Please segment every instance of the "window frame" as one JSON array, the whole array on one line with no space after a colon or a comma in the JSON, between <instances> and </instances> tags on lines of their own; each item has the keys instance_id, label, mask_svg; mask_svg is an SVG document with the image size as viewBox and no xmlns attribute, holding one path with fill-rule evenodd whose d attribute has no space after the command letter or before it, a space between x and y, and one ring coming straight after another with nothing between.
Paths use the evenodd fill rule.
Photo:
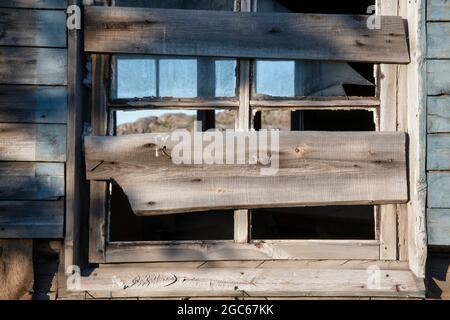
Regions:
<instances>
[{"instance_id":1,"label":"window frame","mask_svg":"<svg viewBox=\"0 0 450 320\"><path fill-rule=\"evenodd\" d=\"M174 241L110 242L108 231L109 212L107 208L108 182L90 181L91 191L89 221L89 262L94 263L148 262L179 261L232 260L288 260L329 259L397 260L397 205L376 206L375 213L376 240L251 240L249 234L250 227L249 210L234 210L234 240L216 241ZM376 65L376 84L377 91L375 97L363 97L303 98L299 97L287 98L263 98L255 94L254 78L252 61L247 59L237 59L237 75L238 98L225 98L203 99L199 98L179 99L144 98L140 99L110 99L110 90L111 54L92 54L92 95L91 126L93 135L112 135L115 121L111 114L115 110L157 108L201 109L197 116L208 118L208 114L216 109L231 109L237 111L236 130L253 130L256 111L283 108L293 111L310 110L367 110L373 112L377 131L392 130L396 132L397 128L386 124L389 110L383 106L394 103L389 97L391 79L397 71L397 65ZM235 10L248 11L254 8L257 0L235 0ZM170 255L174 258L168 259Z\"/></svg>"}]
</instances>

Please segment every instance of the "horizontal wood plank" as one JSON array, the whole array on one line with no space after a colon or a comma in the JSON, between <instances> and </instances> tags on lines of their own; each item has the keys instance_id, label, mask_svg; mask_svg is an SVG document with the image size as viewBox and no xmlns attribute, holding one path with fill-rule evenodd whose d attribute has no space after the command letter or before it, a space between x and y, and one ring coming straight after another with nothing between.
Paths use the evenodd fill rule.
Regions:
<instances>
[{"instance_id":1,"label":"horizontal wood plank","mask_svg":"<svg viewBox=\"0 0 450 320\"><path fill-rule=\"evenodd\" d=\"M450 60L427 60L427 70L428 90L428 94L437 96L442 95L450 95L450 79L448 76L450 73Z\"/></svg>"},{"instance_id":2,"label":"horizontal wood plank","mask_svg":"<svg viewBox=\"0 0 450 320\"><path fill-rule=\"evenodd\" d=\"M3 8L0 22L0 45L13 46L58 47L66 47L66 15L65 11L45 10L9 9Z\"/></svg>"},{"instance_id":3,"label":"horizontal wood plank","mask_svg":"<svg viewBox=\"0 0 450 320\"><path fill-rule=\"evenodd\" d=\"M67 8L67 0L2 0L0 3L0 7L24 8L30 8L51 9L63 9Z\"/></svg>"},{"instance_id":4,"label":"horizontal wood plank","mask_svg":"<svg viewBox=\"0 0 450 320\"><path fill-rule=\"evenodd\" d=\"M449 198L450 190L450 172L436 171L428 173L428 208L450 208L450 196Z\"/></svg>"},{"instance_id":5,"label":"horizontal wood plank","mask_svg":"<svg viewBox=\"0 0 450 320\"><path fill-rule=\"evenodd\" d=\"M428 0L427 3L428 6L427 11L427 20L430 21L450 21L450 2L447 0Z\"/></svg>"},{"instance_id":6,"label":"horizontal wood plank","mask_svg":"<svg viewBox=\"0 0 450 320\"><path fill-rule=\"evenodd\" d=\"M62 238L64 227L64 200L57 201L0 201L0 238Z\"/></svg>"},{"instance_id":7,"label":"horizontal wood plank","mask_svg":"<svg viewBox=\"0 0 450 320\"><path fill-rule=\"evenodd\" d=\"M0 84L38 85L66 85L67 81L67 49L47 48L6 47L0 47Z\"/></svg>"},{"instance_id":8,"label":"horizontal wood plank","mask_svg":"<svg viewBox=\"0 0 450 320\"><path fill-rule=\"evenodd\" d=\"M428 58L439 59L443 59L450 58L450 41L443 41L443 35L450 35L450 22L428 22L427 25L427 54Z\"/></svg>"},{"instance_id":9,"label":"horizontal wood plank","mask_svg":"<svg viewBox=\"0 0 450 320\"><path fill-rule=\"evenodd\" d=\"M279 132L279 152L272 148L271 165L278 163L279 168L275 175L265 175L260 172L269 168L260 164L235 164L231 165L211 164L174 164L170 154L179 141L166 134L148 134L108 137L91 136L85 138L85 151L87 166L87 178L93 180L114 180L122 187L130 202L132 208L137 215L147 215L234 208L282 207L342 204L361 204L394 203L407 201L405 133L381 133ZM243 161L256 151L257 146L253 145L235 158ZM216 156L222 160L227 157L227 151L222 147L216 149ZM203 145L197 143L192 154L199 154ZM242 141L248 133L234 133ZM224 139L224 133L217 133L219 140Z\"/></svg>"},{"instance_id":10,"label":"horizontal wood plank","mask_svg":"<svg viewBox=\"0 0 450 320\"><path fill-rule=\"evenodd\" d=\"M8 162L0 162L0 200L57 200L64 196L64 163L52 163Z\"/></svg>"},{"instance_id":11,"label":"horizontal wood plank","mask_svg":"<svg viewBox=\"0 0 450 320\"><path fill-rule=\"evenodd\" d=\"M450 97L446 96L440 97L429 97L427 104L427 129L428 133L450 133Z\"/></svg>"},{"instance_id":12,"label":"horizontal wood plank","mask_svg":"<svg viewBox=\"0 0 450 320\"><path fill-rule=\"evenodd\" d=\"M317 109L332 110L356 110L360 109L362 110L378 108L380 105L380 100L375 98L355 98L329 99L325 98L321 99L301 98L303 99L275 99L253 100L249 101L252 108L265 109L287 108L295 110L313 110Z\"/></svg>"},{"instance_id":13,"label":"horizontal wood plank","mask_svg":"<svg viewBox=\"0 0 450 320\"><path fill-rule=\"evenodd\" d=\"M380 286L372 287L368 280L368 274L366 269L336 269L274 268L261 269L255 268L186 268L182 269L174 268L148 269L140 266L119 268L113 266L95 269L89 276L82 277L80 291L87 291L90 296L99 297L184 297L239 296L257 296L261 297L270 296L339 296L343 297L354 296L423 297L425 292L423 280L417 279L410 270L380 270Z\"/></svg>"},{"instance_id":14,"label":"horizontal wood plank","mask_svg":"<svg viewBox=\"0 0 450 320\"><path fill-rule=\"evenodd\" d=\"M450 134L434 134L428 135L427 142L427 170L450 170Z\"/></svg>"},{"instance_id":15,"label":"horizontal wood plank","mask_svg":"<svg viewBox=\"0 0 450 320\"><path fill-rule=\"evenodd\" d=\"M66 125L52 124L28 124L0 123L0 161L41 161L64 162L66 158Z\"/></svg>"},{"instance_id":16,"label":"horizontal wood plank","mask_svg":"<svg viewBox=\"0 0 450 320\"><path fill-rule=\"evenodd\" d=\"M126 8L88 7L85 11L85 50L89 52L108 53L156 54L173 55L206 56L252 58L298 59L395 63L409 63L409 56L402 17L381 17L381 29L368 29L367 24L368 16L329 15L277 13L251 13L216 11L177 10Z\"/></svg>"},{"instance_id":17,"label":"horizontal wood plank","mask_svg":"<svg viewBox=\"0 0 450 320\"><path fill-rule=\"evenodd\" d=\"M27 123L42 123L67 124L67 88L63 86L26 86L0 85L0 122Z\"/></svg>"},{"instance_id":18,"label":"horizontal wood plank","mask_svg":"<svg viewBox=\"0 0 450 320\"><path fill-rule=\"evenodd\" d=\"M332 241L322 240L288 241L279 240L275 241L254 241L250 243L237 243L222 241L216 241L204 242L196 241L180 243L148 243L144 244L126 243L110 243L106 249L106 263L177 261L197 261L234 260L271 260L275 259L290 260L300 259L304 260L319 259L370 259L375 260L379 259L379 242L374 240L360 241L344 240Z\"/></svg>"},{"instance_id":19,"label":"horizontal wood plank","mask_svg":"<svg viewBox=\"0 0 450 320\"><path fill-rule=\"evenodd\" d=\"M427 219L428 241L428 245L450 246L450 209L429 209L427 212Z\"/></svg>"}]
</instances>

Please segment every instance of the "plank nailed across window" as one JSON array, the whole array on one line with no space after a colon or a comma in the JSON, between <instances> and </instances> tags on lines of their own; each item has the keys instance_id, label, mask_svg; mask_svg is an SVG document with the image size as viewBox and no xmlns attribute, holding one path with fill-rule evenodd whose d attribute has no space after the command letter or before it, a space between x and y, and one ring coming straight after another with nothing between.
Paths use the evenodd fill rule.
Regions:
<instances>
[{"instance_id":1,"label":"plank nailed across window","mask_svg":"<svg viewBox=\"0 0 450 320\"><path fill-rule=\"evenodd\" d=\"M182 212L232 208L284 207L341 204L375 204L407 202L407 197L405 133L371 132L361 133L301 132L279 132L279 171L274 175L262 175L260 170L263 166L259 164L208 165L198 164L174 164L170 156L173 149L178 142L165 137L164 134L147 134L112 137L91 136L85 138L85 147L87 178L91 180L115 180L123 189L136 215L152 215ZM225 150L220 156L226 158ZM243 132L236 135L247 135Z\"/></svg>"},{"instance_id":2,"label":"plank nailed across window","mask_svg":"<svg viewBox=\"0 0 450 320\"><path fill-rule=\"evenodd\" d=\"M301 59L393 63L409 63L409 56L403 21L401 17L385 16L380 17L381 29L368 29L368 16L356 15L334 15L275 13L253 13L189 10L178 10L127 8L87 7L85 11L85 51L90 52L206 56L252 58Z\"/></svg>"}]
</instances>

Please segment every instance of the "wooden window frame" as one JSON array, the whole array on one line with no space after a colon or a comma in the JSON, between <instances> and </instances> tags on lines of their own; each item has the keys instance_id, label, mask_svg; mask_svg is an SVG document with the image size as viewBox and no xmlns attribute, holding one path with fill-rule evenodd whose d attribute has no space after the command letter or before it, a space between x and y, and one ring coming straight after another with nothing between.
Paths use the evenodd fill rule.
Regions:
<instances>
[{"instance_id":1,"label":"wooden window frame","mask_svg":"<svg viewBox=\"0 0 450 320\"><path fill-rule=\"evenodd\" d=\"M394 127L409 134L409 187L410 199L408 203L396 206L397 232L397 261L351 260L336 260L332 256L326 258L334 260L305 260L275 261L266 260L238 261L211 261L129 264L105 264L95 267L81 277L82 285L81 292L72 292L63 286L59 291L59 297L123 298L128 297L267 297L331 296L348 297L424 297L425 264L427 253L425 216L427 191L425 163L426 147L426 0L411 2L404 0L384 0L377 3L379 12L383 14L392 14L407 18L411 58L411 64L381 70L377 81L396 85L391 87L385 85L386 91L381 90L379 103L385 105L390 101L396 100L393 109L385 110L395 114L395 119L380 115L380 126ZM68 119L66 179L66 214L64 248L62 252L63 268L70 276L74 264L84 268L86 261L83 246L85 242L85 220L83 194L85 182L82 175L82 146L83 126L83 50L81 30L70 30L68 37L68 82L69 96L68 103L69 115ZM366 285L368 267L377 268L381 271L381 290L369 290ZM145 282L130 290L111 282L112 276L116 279L141 280ZM165 286L161 283L153 284L152 279L171 279L175 276L189 281L177 281L174 285ZM104 225L94 225L90 229L96 228L100 236L104 235ZM81 0L69 0L69 4L81 5ZM322 101L313 101L314 106L323 107ZM106 0L95 0L96 4L110 2ZM278 103L283 106L291 104L284 101ZM338 102L338 107L343 107L342 102ZM223 282L224 277L230 281ZM62 277L61 284L66 282ZM300 107L307 108L304 103Z\"/></svg>"},{"instance_id":2,"label":"wooden window frame","mask_svg":"<svg viewBox=\"0 0 450 320\"><path fill-rule=\"evenodd\" d=\"M375 207L376 240L251 240L249 234L249 210L234 210L234 240L224 241L171 241L109 242L109 234L107 200L108 182L90 181L91 195L89 221L89 263L110 263L180 261L248 260L303 260L314 259L397 260L397 205L384 205ZM229 109L237 111L236 130L252 130L255 112L274 108L294 111L305 110L367 110L373 112L377 131L397 131L396 126L389 122L392 116L386 106L395 103L392 99L392 90L396 90L397 84L394 79L397 73L397 65L376 65L377 92L375 97L325 98L261 98L255 94L252 70L252 61L247 59L238 59L238 98L198 99L110 99L110 86L111 54L92 54L92 95L91 126L93 135L112 135L113 117L109 117L111 110L158 108L200 109L199 116L205 116L212 109ZM234 7L243 11L251 11L255 6L256 0L237 0ZM395 12L383 12L383 6L378 2L378 9L385 14L392 14Z\"/></svg>"}]
</instances>

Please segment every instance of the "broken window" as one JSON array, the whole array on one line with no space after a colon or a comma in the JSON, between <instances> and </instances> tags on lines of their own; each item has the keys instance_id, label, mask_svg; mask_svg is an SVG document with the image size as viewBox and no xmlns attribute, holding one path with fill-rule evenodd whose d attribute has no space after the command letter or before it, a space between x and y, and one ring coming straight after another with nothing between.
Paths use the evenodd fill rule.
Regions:
<instances>
[{"instance_id":1,"label":"broken window","mask_svg":"<svg viewBox=\"0 0 450 320\"><path fill-rule=\"evenodd\" d=\"M404 138L399 134L381 136L369 134L379 130L379 101L375 65L363 58L363 62L333 61L343 59L300 60L272 57L249 58L248 56L224 57L166 54L164 47L156 54L143 54L139 45L132 54L123 54L129 49L113 51L111 56L108 112L110 120L108 133L117 139L87 139L88 178L92 180L108 180L106 227L106 261L117 245L149 242L149 250L160 244L158 253L150 253L145 261L175 260L244 259L267 254L257 245L264 243L283 252L302 243L295 240L355 240L354 245L368 245L367 260L379 255L379 224L376 204L402 202L406 196L406 178L401 174L404 167ZM166 145L141 140L151 136L133 137L137 134L169 133L177 129L196 131L238 129L242 131L269 129L280 129L281 142L296 141L282 150L282 162L292 149L298 156L292 167L286 166L280 178L267 178L261 186L249 167L223 173L207 167L186 167L172 170L168 162L148 170L144 168L153 157L143 149L147 148L167 161ZM312 2L259 0L246 7L244 1L116 1L116 6L262 12L336 14L367 14L367 9L374 1L351 2L319 1ZM164 252L199 244L207 246L225 245L225 249L217 253L198 247L179 256L168 256ZM187 53L208 48L196 43L195 48L188 44L180 50ZM234 244L247 245L252 253L248 255L239 251ZM302 250L285 256L296 259L304 258ZM381 141L392 141L392 149L385 150ZM124 154L118 157L115 146L123 146ZM352 199L340 198L341 194L351 195ZM358 185L362 178L371 183ZM273 27L270 33L277 34L277 28ZM390 180L385 189L379 187ZM339 257L345 258L348 252L343 252ZM95 157L103 152L104 159ZM122 168L126 175L117 174ZM342 184L347 177L351 183ZM197 127L196 121L201 121L201 127ZM331 158L338 153L340 158Z\"/></svg>"}]
</instances>

